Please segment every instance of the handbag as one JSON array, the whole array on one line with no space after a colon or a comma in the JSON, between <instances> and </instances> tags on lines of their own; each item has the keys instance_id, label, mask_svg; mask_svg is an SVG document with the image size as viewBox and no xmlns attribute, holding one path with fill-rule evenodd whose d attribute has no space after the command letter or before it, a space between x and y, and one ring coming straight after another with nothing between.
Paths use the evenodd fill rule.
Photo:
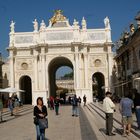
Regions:
<instances>
[{"instance_id":1,"label":"handbag","mask_svg":"<svg viewBox=\"0 0 140 140\"><path fill-rule=\"evenodd\" d=\"M44 119L39 119L38 121L39 127L40 129L44 129L48 128L48 118L42 118Z\"/></svg>"},{"instance_id":2,"label":"handbag","mask_svg":"<svg viewBox=\"0 0 140 140\"><path fill-rule=\"evenodd\" d=\"M37 121L39 121L37 117L32 118L34 119L34 124L37 125L38 125L39 122Z\"/></svg>"}]
</instances>

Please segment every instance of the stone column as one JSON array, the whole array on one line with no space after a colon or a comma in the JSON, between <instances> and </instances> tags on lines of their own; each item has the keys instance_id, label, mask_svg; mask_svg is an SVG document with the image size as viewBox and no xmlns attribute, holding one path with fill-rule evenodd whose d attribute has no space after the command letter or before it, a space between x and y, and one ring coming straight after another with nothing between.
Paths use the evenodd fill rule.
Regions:
<instances>
[{"instance_id":1,"label":"stone column","mask_svg":"<svg viewBox=\"0 0 140 140\"><path fill-rule=\"evenodd\" d=\"M78 54L75 54L75 59L76 63L75 61L76 67L75 65L76 71L76 84L77 86L75 87L79 88L79 67Z\"/></svg>"},{"instance_id":2,"label":"stone column","mask_svg":"<svg viewBox=\"0 0 140 140\"><path fill-rule=\"evenodd\" d=\"M84 56L82 52L80 55L79 53L79 66L80 64L79 71L79 84L80 88L84 88L85 86L84 87L85 83L85 77L84 68L85 70L84 65Z\"/></svg>"},{"instance_id":3,"label":"stone column","mask_svg":"<svg viewBox=\"0 0 140 140\"><path fill-rule=\"evenodd\" d=\"M46 86L47 94L47 98L49 96L48 93L49 82L48 75L48 59L46 55L46 60L45 64L46 70L45 69L46 76L45 74L46 80Z\"/></svg>"},{"instance_id":4,"label":"stone column","mask_svg":"<svg viewBox=\"0 0 140 140\"><path fill-rule=\"evenodd\" d=\"M10 50L10 85L11 87L15 87L14 80L15 80L14 69L14 63L13 50Z\"/></svg>"},{"instance_id":5,"label":"stone column","mask_svg":"<svg viewBox=\"0 0 140 140\"><path fill-rule=\"evenodd\" d=\"M79 88L79 64L78 51L78 46L76 44L75 49L75 76L76 82L75 80L76 84L76 88Z\"/></svg>"},{"instance_id":6,"label":"stone column","mask_svg":"<svg viewBox=\"0 0 140 140\"><path fill-rule=\"evenodd\" d=\"M85 72L84 70L85 74L85 88L88 88L88 55L86 54L84 54L84 62Z\"/></svg>"},{"instance_id":7,"label":"stone column","mask_svg":"<svg viewBox=\"0 0 140 140\"><path fill-rule=\"evenodd\" d=\"M76 81L76 61L74 61L73 71L74 71L74 88L75 90L77 86ZM74 56L74 60L75 60L75 54Z\"/></svg>"},{"instance_id":8,"label":"stone column","mask_svg":"<svg viewBox=\"0 0 140 140\"><path fill-rule=\"evenodd\" d=\"M41 54L42 60L41 64L42 70L42 87L44 91L46 88L46 79L45 66L45 48L43 46L41 49Z\"/></svg>"},{"instance_id":9,"label":"stone column","mask_svg":"<svg viewBox=\"0 0 140 140\"><path fill-rule=\"evenodd\" d=\"M79 83L80 81L79 85L80 89L82 86L82 76L81 78L82 72L82 65L81 54L79 54Z\"/></svg>"},{"instance_id":10,"label":"stone column","mask_svg":"<svg viewBox=\"0 0 140 140\"><path fill-rule=\"evenodd\" d=\"M111 88L109 89L112 93L112 87L111 89L112 85L112 81L111 77L112 73L113 59L113 54L112 53L108 53L108 81L109 79L108 84L110 85L107 85Z\"/></svg>"},{"instance_id":11,"label":"stone column","mask_svg":"<svg viewBox=\"0 0 140 140\"><path fill-rule=\"evenodd\" d=\"M10 52L10 84L8 84L12 87L15 87L15 77L14 66L14 62L13 49L11 49ZM12 94L12 93L10 93L9 95L11 98Z\"/></svg>"},{"instance_id":12,"label":"stone column","mask_svg":"<svg viewBox=\"0 0 140 140\"><path fill-rule=\"evenodd\" d=\"M38 55L36 51L34 49L34 54L35 52L34 57L34 75L35 79L34 80L35 86L35 90L38 90L38 86L39 88L38 83L38 79L39 81L38 76L38 62L37 58L38 60Z\"/></svg>"}]
</instances>

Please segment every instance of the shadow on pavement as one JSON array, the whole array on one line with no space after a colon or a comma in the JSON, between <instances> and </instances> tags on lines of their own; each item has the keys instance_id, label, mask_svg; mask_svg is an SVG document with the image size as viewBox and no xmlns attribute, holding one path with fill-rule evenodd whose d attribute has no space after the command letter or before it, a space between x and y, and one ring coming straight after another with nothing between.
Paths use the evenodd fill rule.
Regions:
<instances>
[{"instance_id":1,"label":"shadow on pavement","mask_svg":"<svg viewBox=\"0 0 140 140\"><path fill-rule=\"evenodd\" d=\"M79 109L80 118L80 122L81 136L82 140L97 140L97 138L91 126L91 125L88 120L86 116L84 111L83 111L81 107Z\"/></svg>"},{"instance_id":2,"label":"shadow on pavement","mask_svg":"<svg viewBox=\"0 0 140 140\"><path fill-rule=\"evenodd\" d=\"M104 128L100 128L99 131L105 134L106 134L106 129Z\"/></svg>"}]
</instances>

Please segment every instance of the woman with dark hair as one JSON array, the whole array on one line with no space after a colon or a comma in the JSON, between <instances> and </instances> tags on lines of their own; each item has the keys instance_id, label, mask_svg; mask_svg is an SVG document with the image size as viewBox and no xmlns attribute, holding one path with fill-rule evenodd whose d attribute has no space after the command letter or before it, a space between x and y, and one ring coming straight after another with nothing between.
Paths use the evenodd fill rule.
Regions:
<instances>
[{"instance_id":1,"label":"woman with dark hair","mask_svg":"<svg viewBox=\"0 0 140 140\"><path fill-rule=\"evenodd\" d=\"M38 97L37 100L37 104L34 108L34 116L35 116L37 120L42 119L43 119L48 115L46 106L43 104L43 98L42 97ZM41 129L39 125L39 121L38 121L34 124L36 125L37 139L38 140L45 140L45 129Z\"/></svg>"}]
</instances>

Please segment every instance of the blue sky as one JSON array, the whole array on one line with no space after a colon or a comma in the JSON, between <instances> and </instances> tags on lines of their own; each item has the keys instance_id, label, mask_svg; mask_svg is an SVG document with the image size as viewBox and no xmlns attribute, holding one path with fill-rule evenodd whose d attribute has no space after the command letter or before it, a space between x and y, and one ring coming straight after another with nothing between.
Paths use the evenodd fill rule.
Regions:
<instances>
[{"instance_id":1,"label":"blue sky","mask_svg":"<svg viewBox=\"0 0 140 140\"><path fill-rule=\"evenodd\" d=\"M128 28L129 25L133 20L138 11L140 11L140 0L0 0L0 51L4 57L9 55L7 54L6 48L8 47L9 39L9 29L10 21L13 20L16 22L15 27L15 31L18 32L24 32L33 31L33 27L32 22L36 17L40 23L43 18L48 26L48 20L52 17L53 13L53 10L57 9L61 9L64 11L64 15L70 20L70 23L72 23L74 18L76 18L81 24L81 20L83 16L84 16L87 21L87 24L88 28L100 28L104 27L103 19L107 16L111 19L110 20L112 31L112 39L114 43L119 38L122 31L126 28Z\"/></svg>"}]
</instances>

